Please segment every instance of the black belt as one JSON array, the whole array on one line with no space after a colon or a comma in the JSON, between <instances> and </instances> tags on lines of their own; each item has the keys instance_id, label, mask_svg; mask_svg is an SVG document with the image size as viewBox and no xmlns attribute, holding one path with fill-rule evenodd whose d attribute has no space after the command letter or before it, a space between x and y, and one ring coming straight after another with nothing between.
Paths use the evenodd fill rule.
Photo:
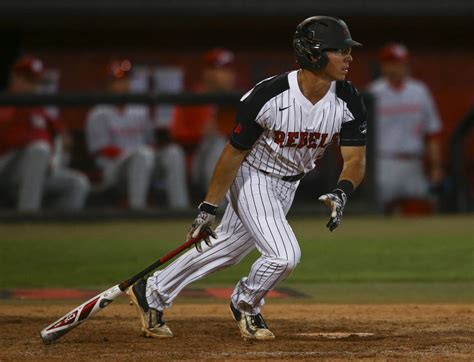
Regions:
<instances>
[{"instance_id":1,"label":"black belt","mask_svg":"<svg viewBox=\"0 0 474 362\"><path fill-rule=\"evenodd\" d=\"M291 182L295 182L301 180L305 175L305 173L303 172L301 173L296 175L286 176L282 176L274 175L272 176L279 178L284 181ZM268 175L272 175L268 172L263 170L258 170L261 172Z\"/></svg>"}]
</instances>

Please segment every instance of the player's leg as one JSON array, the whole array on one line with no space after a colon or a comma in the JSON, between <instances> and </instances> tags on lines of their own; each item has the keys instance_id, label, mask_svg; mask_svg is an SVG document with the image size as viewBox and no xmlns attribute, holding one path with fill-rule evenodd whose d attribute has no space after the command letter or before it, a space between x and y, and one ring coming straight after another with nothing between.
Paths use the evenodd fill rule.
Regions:
<instances>
[{"instance_id":1,"label":"player's leg","mask_svg":"<svg viewBox=\"0 0 474 362\"><path fill-rule=\"evenodd\" d=\"M37 211L40 207L43 195L45 179L50 159L51 151L50 145L44 141L38 141L28 145L20 152L13 176L13 182L18 185L18 209L21 211Z\"/></svg>"},{"instance_id":2,"label":"player's leg","mask_svg":"<svg viewBox=\"0 0 474 362\"><path fill-rule=\"evenodd\" d=\"M245 179L238 178L231 190L232 202L236 206L239 213L240 219L247 230L253 237L261 255L252 266L249 275L241 279L237 285L232 295L232 304L241 312L256 315L260 313L260 308L264 303L264 296L279 282L286 278L296 266L300 259L301 252L299 245L290 225L286 219L286 214L291 206L298 183L287 182L253 171L249 171L249 175ZM243 182L240 186L238 182Z\"/></svg>"},{"instance_id":3,"label":"player's leg","mask_svg":"<svg viewBox=\"0 0 474 362\"><path fill-rule=\"evenodd\" d=\"M377 162L376 187L377 203L379 211L388 214L392 213L393 204L403 193L403 185L406 179L406 175L400 175L403 171L400 167L400 161L392 158L381 157Z\"/></svg>"},{"instance_id":4,"label":"player's leg","mask_svg":"<svg viewBox=\"0 0 474 362\"><path fill-rule=\"evenodd\" d=\"M45 204L57 209L72 210L78 210L83 208L88 194L90 190L90 183L86 176L76 171L69 169L63 168L55 170L52 174L47 177L45 184Z\"/></svg>"},{"instance_id":5,"label":"player's leg","mask_svg":"<svg viewBox=\"0 0 474 362\"><path fill-rule=\"evenodd\" d=\"M254 243L248 235L230 206L226 210L222 221L216 230L218 237L213 243L212 247L203 244L203 252L199 253L193 248L162 270L156 272L146 280L141 280L126 292L139 311L144 336L159 338L164 337L171 337L173 334L163 320L163 310L171 306L172 302L186 285L215 271L238 262L253 249Z\"/></svg>"},{"instance_id":6,"label":"player's leg","mask_svg":"<svg viewBox=\"0 0 474 362\"><path fill-rule=\"evenodd\" d=\"M237 263L245 257L254 247L254 243L251 237L243 226L230 205L229 205L226 210L220 225L216 229L217 239L212 239L212 248L203 243L201 253L194 248L190 250L165 268L156 272L147 280L147 299L150 307L160 310L170 307L173 301L184 287L189 284L210 274L215 271Z\"/></svg>"},{"instance_id":7,"label":"player's leg","mask_svg":"<svg viewBox=\"0 0 474 362\"><path fill-rule=\"evenodd\" d=\"M0 156L0 199L3 201L11 202L15 200L16 202L16 197L11 196L17 193L17 188L12 183L12 175L14 171L18 156L21 152L13 151L4 154Z\"/></svg>"},{"instance_id":8,"label":"player's leg","mask_svg":"<svg viewBox=\"0 0 474 362\"><path fill-rule=\"evenodd\" d=\"M132 209L144 209L146 206L147 199L152 170L154 165L154 152L148 147L144 146L133 151L129 154L125 163L125 169L120 172L125 174L129 207Z\"/></svg>"},{"instance_id":9,"label":"player's leg","mask_svg":"<svg viewBox=\"0 0 474 362\"><path fill-rule=\"evenodd\" d=\"M188 208L190 205L186 171L186 161L184 152L180 146L176 144L168 144L158 151L156 157L156 165L155 169L161 170L164 177L164 183L168 199L168 203L171 208L178 209Z\"/></svg>"}]
</instances>

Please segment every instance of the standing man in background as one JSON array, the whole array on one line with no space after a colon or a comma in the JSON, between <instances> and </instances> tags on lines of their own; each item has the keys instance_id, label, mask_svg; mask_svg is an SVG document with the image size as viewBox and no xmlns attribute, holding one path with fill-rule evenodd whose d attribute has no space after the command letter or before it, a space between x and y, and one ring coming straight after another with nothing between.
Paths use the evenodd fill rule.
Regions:
<instances>
[{"instance_id":1,"label":"standing man in background","mask_svg":"<svg viewBox=\"0 0 474 362\"><path fill-rule=\"evenodd\" d=\"M197 237L201 231L207 231L215 240L212 244L207 236L204 246L200 244L148 278L139 281L126 291L139 312L142 331L148 337L170 337L174 335L163 319L163 311L171 306L175 298L185 286L214 272L239 262L255 248L261 255L254 263L248 275L238 281L230 299L230 311L244 339L267 340L275 338L262 316L261 309L265 302L264 297L280 282L289 276L300 261L301 251L296 237L286 217L301 179L316 166L316 160L321 157L331 143L339 141L344 166L335 189L318 198L331 209L331 216L327 226L331 232L341 223L345 205L350 195L363 179L365 171L366 118L365 108L360 94L346 78L352 61L352 47L362 45L352 39L348 27L342 20L324 16L315 16L305 20L297 26L293 43L296 57L301 69L287 72L264 80L242 96L238 108L235 127L216 165L206 197L199 206L199 212L189 229L187 237ZM214 233L212 226L218 206L225 196L229 202L221 222Z\"/></svg>"},{"instance_id":2,"label":"standing man in background","mask_svg":"<svg viewBox=\"0 0 474 362\"><path fill-rule=\"evenodd\" d=\"M97 164L103 173L103 188L117 187L126 192L129 209L139 210L146 208L151 178L156 165L154 130L148 107L140 105L98 105L89 112L86 122L86 133L88 149L94 157ZM173 208L186 208L189 204L188 191L186 182L184 154L177 144L169 144L156 151L165 154L160 158L165 161L161 168L165 173L165 182L168 196L169 206ZM109 63L107 70L108 82L107 87L110 92L121 94L128 93L130 89L132 70L132 64L127 58Z\"/></svg>"},{"instance_id":3,"label":"standing man in background","mask_svg":"<svg viewBox=\"0 0 474 362\"><path fill-rule=\"evenodd\" d=\"M63 141L65 148L71 142L59 120L52 118L44 109L37 107L1 107L0 112L0 187L4 196L14 194L17 199L17 207L19 211L38 211L43 203L47 206L59 209L76 210L83 208L90 188L89 182L86 176L76 171L65 168L60 165L52 165L52 156L54 152L54 143L58 144L57 140ZM14 94L31 94L37 92L44 73L43 63L40 59L30 56L23 56L12 67L8 92Z\"/></svg>"},{"instance_id":4,"label":"standing man in background","mask_svg":"<svg viewBox=\"0 0 474 362\"><path fill-rule=\"evenodd\" d=\"M404 44L390 43L383 47L379 53L379 58L382 76L369 85L368 90L375 98L376 171L377 195L379 206L386 213L391 213L399 209L404 214L421 214L431 212L433 206L429 193L430 185L435 186L440 184L443 178L439 137L442 126L436 107L429 90L425 84L420 81L410 77L409 54ZM428 179L425 175L424 161L425 152L429 163Z\"/></svg>"},{"instance_id":5,"label":"standing man in background","mask_svg":"<svg viewBox=\"0 0 474 362\"><path fill-rule=\"evenodd\" d=\"M200 105L198 106L180 106L175 108L170 130L172 139L185 146L191 157L191 178L200 191L205 191L209 184L216 163L232 131L235 118L235 106ZM217 93L234 91L236 76L234 67L235 57L234 53L229 50L221 48L214 48L204 53L202 57L203 68L200 83L193 87L193 91L201 93L208 92Z\"/></svg>"}]
</instances>

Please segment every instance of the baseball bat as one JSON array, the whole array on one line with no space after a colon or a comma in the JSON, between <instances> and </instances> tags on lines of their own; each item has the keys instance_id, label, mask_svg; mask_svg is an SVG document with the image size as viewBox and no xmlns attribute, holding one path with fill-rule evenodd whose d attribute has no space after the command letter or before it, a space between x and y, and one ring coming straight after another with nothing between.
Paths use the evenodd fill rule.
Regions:
<instances>
[{"instance_id":1,"label":"baseball bat","mask_svg":"<svg viewBox=\"0 0 474 362\"><path fill-rule=\"evenodd\" d=\"M116 285L93 297L69 312L45 328L40 332L40 336L45 344L50 344L56 341L64 335L90 318L111 303L129 287L141 278L179 254L183 251L201 240L209 234L205 230L195 238L190 239L155 262L146 268L130 278Z\"/></svg>"}]
</instances>

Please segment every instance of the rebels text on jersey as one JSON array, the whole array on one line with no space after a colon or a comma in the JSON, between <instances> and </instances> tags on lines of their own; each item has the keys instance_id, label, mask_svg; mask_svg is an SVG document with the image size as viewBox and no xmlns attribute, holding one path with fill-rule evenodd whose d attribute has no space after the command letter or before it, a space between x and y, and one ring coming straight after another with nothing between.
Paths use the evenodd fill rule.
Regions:
<instances>
[{"instance_id":1,"label":"rebels text on jersey","mask_svg":"<svg viewBox=\"0 0 474 362\"><path fill-rule=\"evenodd\" d=\"M229 142L238 149L251 150L244 161L257 169L279 176L288 176L310 171L315 168L317 159L321 158L329 144L339 141L340 146L362 146L366 144L366 113L362 98L349 81L333 81L329 90L314 106L302 93L297 82L297 70L264 80L259 83L242 97L238 108L236 124Z\"/></svg>"}]
</instances>

